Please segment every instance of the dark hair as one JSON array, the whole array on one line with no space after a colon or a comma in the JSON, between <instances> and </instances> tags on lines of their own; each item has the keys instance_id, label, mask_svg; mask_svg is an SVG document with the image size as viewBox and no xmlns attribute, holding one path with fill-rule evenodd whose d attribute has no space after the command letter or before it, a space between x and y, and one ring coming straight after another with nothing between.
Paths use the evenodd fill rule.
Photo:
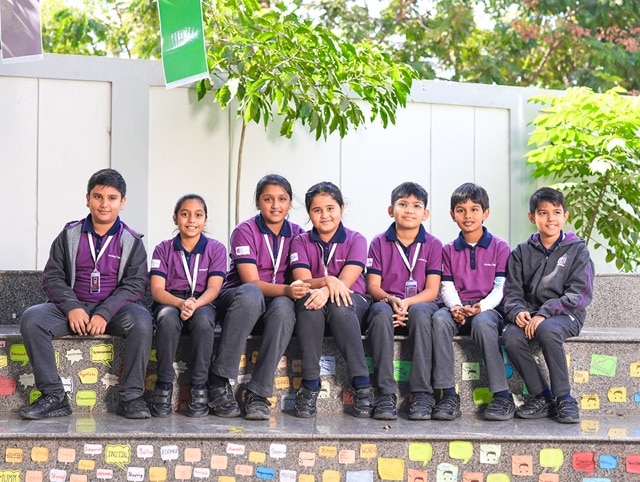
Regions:
<instances>
[{"instance_id":1,"label":"dark hair","mask_svg":"<svg viewBox=\"0 0 640 482\"><path fill-rule=\"evenodd\" d=\"M258 182L256 186L255 195L255 202L258 206L260 196L269 185L274 185L279 186L285 190L291 199L293 199L292 189L290 184L288 180L282 176L275 174L269 174L262 177Z\"/></svg>"},{"instance_id":2,"label":"dark hair","mask_svg":"<svg viewBox=\"0 0 640 482\"><path fill-rule=\"evenodd\" d=\"M544 187L537 190L531 195L529 203L529 213L534 214L539 205L543 202L548 202L555 206L561 206L564 212L568 211L564 195L559 191L548 187Z\"/></svg>"},{"instance_id":3,"label":"dark hair","mask_svg":"<svg viewBox=\"0 0 640 482\"><path fill-rule=\"evenodd\" d=\"M474 203L479 204L484 212L489 208L489 197L487 191L481 186L468 182L470 183L465 183L456 188L452 193L450 203L451 211L454 211L456 206L464 203L470 200Z\"/></svg>"},{"instance_id":4,"label":"dark hair","mask_svg":"<svg viewBox=\"0 0 640 482\"><path fill-rule=\"evenodd\" d=\"M392 190L391 197L391 205L394 205L397 200L404 197L414 196L422 202L426 208L428 201L428 194L426 190L420 185L416 183L412 182L404 182Z\"/></svg>"},{"instance_id":5,"label":"dark hair","mask_svg":"<svg viewBox=\"0 0 640 482\"><path fill-rule=\"evenodd\" d=\"M307 191L305 195L305 204L307 212L309 212L313 200L317 195L322 194L328 194L337 202L340 207L344 207L344 203L341 191L336 185L330 182L325 181L316 184L310 187Z\"/></svg>"},{"instance_id":6,"label":"dark hair","mask_svg":"<svg viewBox=\"0 0 640 482\"><path fill-rule=\"evenodd\" d=\"M117 189L124 199L126 196L126 182L120 173L113 169L107 168L95 172L90 178L87 185L87 195L91 192L94 187L99 186L108 186Z\"/></svg>"},{"instance_id":7,"label":"dark hair","mask_svg":"<svg viewBox=\"0 0 640 482\"><path fill-rule=\"evenodd\" d=\"M205 201L202 196L197 194L191 193L190 194L186 194L180 197L177 202L174 208L174 216L178 216L177 215L183 203L188 200L195 200L199 201L202 205L205 212L205 215L208 219L208 212L207 205Z\"/></svg>"}]
</instances>

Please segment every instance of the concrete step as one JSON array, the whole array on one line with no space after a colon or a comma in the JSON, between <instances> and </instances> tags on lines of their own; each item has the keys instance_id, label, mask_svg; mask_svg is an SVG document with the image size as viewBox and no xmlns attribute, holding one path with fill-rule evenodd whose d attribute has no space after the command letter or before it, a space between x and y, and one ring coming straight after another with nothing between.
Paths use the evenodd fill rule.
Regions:
<instances>
[{"instance_id":1,"label":"concrete step","mask_svg":"<svg viewBox=\"0 0 640 482\"><path fill-rule=\"evenodd\" d=\"M211 416L194 419L178 414L165 419L127 420L112 414L77 412L68 417L39 421L21 421L15 412L0 412L0 481L75 481L104 480L127 481L210 480L229 482L240 480L272 480L305 482L403 480L414 482L431 481L582 481L614 481L637 480L640 469L640 417L628 415L621 417L603 415L585 416L580 424L559 424L549 419L488 422L475 415L466 415L452 422L431 421L409 422L402 413L398 420L389 422L354 418L347 415L322 413L314 419L300 419L275 410L269 421L255 422Z\"/></svg>"},{"instance_id":2,"label":"concrete step","mask_svg":"<svg viewBox=\"0 0 640 482\"><path fill-rule=\"evenodd\" d=\"M640 296L640 275L626 274L612 274L610 275L596 275L594 282L594 299L588 310L587 318L585 323L585 327L638 327L638 319L635 313L635 302ZM45 302L45 297L41 290L41 271L0 271L0 325L18 323L21 315L25 309L33 304ZM151 299L147 296L146 301L148 305Z\"/></svg>"},{"instance_id":3,"label":"concrete step","mask_svg":"<svg viewBox=\"0 0 640 482\"><path fill-rule=\"evenodd\" d=\"M468 337L455 338L456 383L461 396L463 416L452 422L411 422L402 410L397 422L356 419L340 412L349 399L345 394L350 380L332 338L326 338L323 347L323 387L316 419L300 420L288 413L299 378L300 348L294 337L274 377L276 388L270 421L259 422L213 417L192 420L181 413L187 396L188 337L182 341L176 361L177 380L181 390L174 391L176 413L169 418L132 421L115 415L117 379L122 362L122 339L107 336L87 338L71 337L55 340L59 370L69 387L74 414L66 418L38 421L22 421L16 412L33 397L33 377L16 324L24 308L42 300L39 291L40 272L0 272L0 481L132 481L211 480L231 482L241 479L281 480L287 482L367 482L381 480L489 482L524 481L615 481L638 480L640 469L640 360L638 353L640 331L632 302L640 295L640 276L620 275L596 277L596 296L581 336L566 341L574 394L581 404L581 424L563 425L549 419L487 422L480 416L488 397L486 374L479 351ZM406 399L410 355L405 338L397 337L395 344L400 399ZM251 374L261 337L249 338L235 386L238 399ZM519 396L523 391L523 383L505 358L511 390ZM150 361L146 386L151 389L155 381L155 361ZM533 346L534 353L542 360L541 352ZM371 353L365 338L365 353Z\"/></svg>"},{"instance_id":4,"label":"concrete step","mask_svg":"<svg viewBox=\"0 0 640 482\"><path fill-rule=\"evenodd\" d=\"M640 340L640 330L628 328L587 329L580 336L568 340L566 348L573 384L573 392L585 412L599 415L612 414L640 415L640 389L637 382L640 377L640 364L637 347ZM116 385L122 362L122 339L108 336L92 337L74 337L53 340L58 356L59 371L69 391L72 405L78 411L115 411L117 403ZM35 397L33 375L16 326L0 326L0 410L16 411ZM453 346L456 362L456 380L464 413L474 413L482 410L490 398L486 373L479 350L469 337L456 337ZM332 339L327 337L322 352L322 389L318 407L321 412L342 412L344 404L351 403L348 394L350 383L345 364ZM272 402L279 410L290 408L299 383L301 352L295 336L288 348L274 377L275 393ZM400 400L408 398L407 378L410 371L410 355L405 338L397 337L394 347ZM181 409L188 398L188 379L186 373L189 362L188 337L182 341L176 360L177 381L182 389L174 391L176 409ZM260 337L251 337L247 343L235 389L239 399L244 385L250 378L260 345ZM523 383L505 356L510 388L515 395L523 395ZM147 389L151 390L155 383L155 363L152 358L148 368ZM533 347L535 355L543 360L542 355L537 347ZM365 353L371 354L365 338Z\"/></svg>"}]
</instances>

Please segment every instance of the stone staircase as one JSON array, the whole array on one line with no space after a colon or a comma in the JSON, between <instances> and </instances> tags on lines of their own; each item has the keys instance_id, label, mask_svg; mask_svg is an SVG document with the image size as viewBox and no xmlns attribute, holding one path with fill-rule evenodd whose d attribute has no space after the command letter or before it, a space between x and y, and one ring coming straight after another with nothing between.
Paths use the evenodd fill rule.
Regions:
<instances>
[{"instance_id":1,"label":"stone staircase","mask_svg":"<svg viewBox=\"0 0 640 482\"><path fill-rule=\"evenodd\" d=\"M144 481L211 480L226 482L256 479L309 482L368 482L376 480L443 481L605 481L640 480L640 352L640 327L633 307L640 294L640 277L627 275L596 276L596 293L582 334L566 342L574 392L581 406L581 424L563 425L550 420L484 421L480 415L489 396L485 370L478 350L468 338L458 337L454 343L457 383L462 402L463 417L452 422L410 422L402 412L396 422L356 419L341 412L350 401L345 389L349 383L343 362L331 338L324 340L322 387L318 418L303 420L288 414L299 379L300 349L294 337L276 373L272 415L270 421L258 422L214 417L193 420L180 412L187 398L185 369L188 365L188 339L183 339L175 367L181 389L174 394L177 413L166 419L128 420L113 414L117 398L115 387L121 364L122 340L106 336L90 338L70 337L55 341L59 370L69 390L74 412L70 417L41 421L23 421L16 412L34 396L32 371L24 353L17 324L24 308L42 300L39 272L0 272L0 481ZM257 337L248 340L235 390L239 398L251 373L261 339ZM408 352L403 338L396 339L396 372L402 398L407 396ZM511 391L522 395L523 385L505 357ZM152 388L156 377L153 356L148 369L147 387Z\"/></svg>"}]
</instances>

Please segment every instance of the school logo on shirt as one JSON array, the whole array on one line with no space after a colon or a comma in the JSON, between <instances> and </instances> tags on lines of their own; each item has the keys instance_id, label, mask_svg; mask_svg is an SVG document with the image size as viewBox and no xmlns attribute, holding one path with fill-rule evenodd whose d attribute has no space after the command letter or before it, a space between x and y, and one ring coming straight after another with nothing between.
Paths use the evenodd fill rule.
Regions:
<instances>
[{"instance_id":1,"label":"school logo on shirt","mask_svg":"<svg viewBox=\"0 0 640 482\"><path fill-rule=\"evenodd\" d=\"M249 255L250 253L250 247L248 246L239 246L235 248L235 254L238 256Z\"/></svg>"},{"instance_id":2,"label":"school logo on shirt","mask_svg":"<svg viewBox=\"0 0 640 482\"><path fill-rule=\"evenodd\" d=\"M159 268L161 264L161 260L159 259L152 259L151 262L151 266L150 264L151 269L155 269Z\"/></svg>"},{"instance_id":3,"label":"school logo on shirt","mask_svg":"<svg viewBox=\"0 0 640 482\"><path fill-rule=\"evenodd\" d=\"M298 261L299 257L297 252L294 252L290 254L290 262L292 262L293 263Z\"/></svg>"},{"instance_id":4,"label":"school logo on shirt","mask_svg":"<svg viewBox=\"0 0 640 482\"><path fill-rule=\"evenodd\" d=\"M366 260L366 267L368 268L372 267L373 263L373 258L369 258L369 256Z\"/></svg>"},{"instance_id":5,"label":"school logo on shirt","mask_svg":"<svg viewBox=\"0 0 640 482\"><path fill-rule=\"evenodd\" d=\"M557 266L564 267L566 264L567 260L567 256L565 255L564 255L558 259Z\"/></svg>"}]
</instances>

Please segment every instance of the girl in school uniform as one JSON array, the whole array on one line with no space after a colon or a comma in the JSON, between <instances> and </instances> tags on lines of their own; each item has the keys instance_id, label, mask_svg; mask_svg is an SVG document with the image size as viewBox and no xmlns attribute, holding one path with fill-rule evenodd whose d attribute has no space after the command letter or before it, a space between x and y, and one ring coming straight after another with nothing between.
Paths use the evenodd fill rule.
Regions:
<instances>
[{"instance_id":1,"label":"girl in school uniform","mask_svg":"<svg viewBox=\"0 0 640 482\"><path fill-rule=\"evenodd\" d=\"M258 181L255 193L255 204L260 213L236 226L230 238L230 250L231 264L225 288L253 284L260 289L265 301L266 310L257 325L262 332L262 340L255 367L245 395L245 420L268 420L270 415L270 403L267 399L273 395L274 374L278 363L289 343L295 327L295 301L309 293L310 284L299 281L293 282L288 262L291 242L294 237L305 230L286 219L292 204L292 190L289 181L280 175L269 174Z\"/></svg>"},{"instance_id":2,"label":"girl in school uniform","mask_svg":"<svg viewBox=\"0 0 640 482\"><path fill-rule=\"evenodd\" d=\"M180 336L183 330L191 334L192 359L190 365L191 391L185 414L191 417L201 417L209 414L209 400L206 386L213 348L216 313L211 303L217 298L226 275L226 248L222 243L203 234L208 215L207 206L203 198L196 194L186 194L179 199L174 210L173 220L179 231L175 237L162 242L155 247L151 261L150 280L151 293L154 303L155 336L157 359L157 382L150 401L150 413L156 417L166 417L172 414L172 396L175 373L173 365Z\"/></svg>"},{"instance_id":3,"label":"girl in school uniform","mask_svg":"<svg viewBox=\"0 0 640 482\"><path fill-rule=\"evenodd\" d=\"M365 285L363 275L367 253L367 241L361 234L344 227L341 220L344 207L342 195L338 187L329 182L322 182L310 187L305 196L305 203L313 228L294 239L291 249L290 261L294 279L310 283L310 293L296 303L296 331L302 351L302 382L295 399L295 415L304 418L315 416L317 399L320 391L320 360L325 328L325 324L329 326L335 342L347 364L352 383L351 392L354 402L350 409L351 415L362 418L370 417L373 409L373 395L361 337L360 321L364 317L369 306L369 300L365 293Z\"/></svg>"}]
</instances>

